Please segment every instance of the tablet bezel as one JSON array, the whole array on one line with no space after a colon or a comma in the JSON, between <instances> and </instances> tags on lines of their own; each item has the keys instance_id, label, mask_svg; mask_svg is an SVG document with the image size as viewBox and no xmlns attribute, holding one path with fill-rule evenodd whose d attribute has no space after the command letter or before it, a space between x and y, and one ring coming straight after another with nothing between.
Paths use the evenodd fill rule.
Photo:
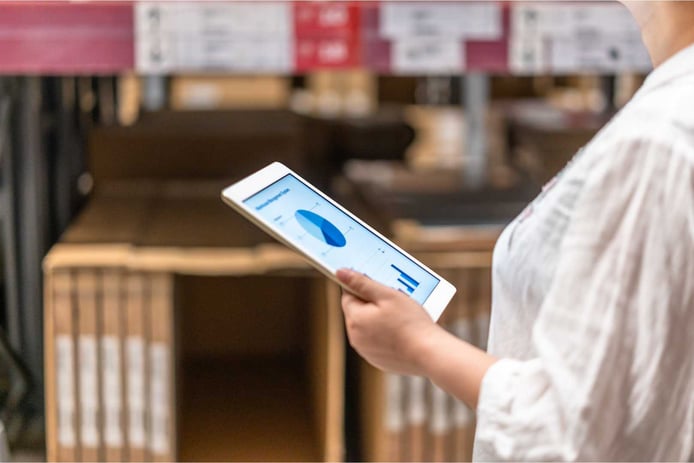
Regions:
<instances>
[{"instance_id":1,"label":"tablet bezel","mask_svg":"<svg viewBox=\"0 0 694 463\"><path fill-rule=\"evenodd\" d=\"M221 196L223 201L276 239L299 253L328 278L341 285L335 274L322 263L306 253L292 243L277 230L268 225L257 215L255 210L245 205L244 201L263 190L284 177L290 174L322 198L352 219L426 271L440 281L423 304L424 308L434 321L438 320L455 293L456 289L453 285L409 254L329 197L282 163L275 162L224 189Z\"/></svg>"}]
</instances>

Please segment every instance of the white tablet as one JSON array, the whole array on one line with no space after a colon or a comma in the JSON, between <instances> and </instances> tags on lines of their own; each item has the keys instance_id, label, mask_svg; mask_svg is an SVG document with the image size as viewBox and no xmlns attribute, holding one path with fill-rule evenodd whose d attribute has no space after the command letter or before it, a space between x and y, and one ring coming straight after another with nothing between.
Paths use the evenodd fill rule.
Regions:
<instances>
[{"instance_id":1,"label":"white tablet","mask_svg":"<svg viewBox=\"0 0 694 463\"><path fill-rule=\"evenodd\" d=\"M337 282L336 273L339 268L349 268L364 274L381 283L401 291L423 306L434 321L438 319L456 291L452 285L360 220L281 163L273 163L222 191L222 198L228 204L268 233L305 256L311 264L327 276Z\"/></svg>"}]
</instances>

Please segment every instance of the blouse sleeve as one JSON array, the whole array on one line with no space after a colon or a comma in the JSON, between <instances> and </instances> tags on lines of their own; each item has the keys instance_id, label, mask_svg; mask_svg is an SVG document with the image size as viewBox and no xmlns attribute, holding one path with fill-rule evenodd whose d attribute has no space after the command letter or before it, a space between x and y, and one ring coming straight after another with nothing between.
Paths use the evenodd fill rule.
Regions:
<instances>
[{"instance_id":1,"label":"blouse sleeve","mask_svg":"<svg viewBox=\"0 0 694 463\"><path fill-rule=\"evenodd\" d=\"M611 461L622 460L675 461L690 458L694 436L694 220L694 174L692 154L665 144L633 139L610 147L592 170L574 210L553 281L533 329L532 340L536 356L528 361L501 360L489 369L483 381L478 406L476 460L544 460L561 461L590 460Z\"/></svg>"}]
</instances>

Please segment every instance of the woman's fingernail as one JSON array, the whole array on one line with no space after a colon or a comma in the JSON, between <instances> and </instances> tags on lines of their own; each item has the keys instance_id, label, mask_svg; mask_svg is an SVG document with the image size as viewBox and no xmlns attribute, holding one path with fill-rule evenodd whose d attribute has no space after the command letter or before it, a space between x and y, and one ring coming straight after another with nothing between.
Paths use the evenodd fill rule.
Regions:
<instances>
[{"instance_id":1,"label":"woman's fingernail","mask_svg":"<svg viewBox=\"0 0 694 463\"><path fill-rule=\"evenodd\" d=\"M337 278L342 281L344 282L348 282L350 278L352 272L348 269L339 269L337 272Z\"/></svg>"}]
</instances>

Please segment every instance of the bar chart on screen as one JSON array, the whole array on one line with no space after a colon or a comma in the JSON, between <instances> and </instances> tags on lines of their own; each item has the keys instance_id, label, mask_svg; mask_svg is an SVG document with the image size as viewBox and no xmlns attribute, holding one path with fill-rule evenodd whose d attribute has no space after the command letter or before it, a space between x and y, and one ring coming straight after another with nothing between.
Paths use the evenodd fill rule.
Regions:
<instances>
[{"instance_id":1,"label":"bar chart on screen","mask_svg":"<svg viewBox=\"0 0 694 463\"><path fill-rule=\"evenodd\" d=\"M403 271L400 268L393 264L391 264L390 267L400 274L398 278L397 277L397 282L403 287L407 294L412 294L416 289L419 285L419 282Z\"/></svg>"}]
</instances>

